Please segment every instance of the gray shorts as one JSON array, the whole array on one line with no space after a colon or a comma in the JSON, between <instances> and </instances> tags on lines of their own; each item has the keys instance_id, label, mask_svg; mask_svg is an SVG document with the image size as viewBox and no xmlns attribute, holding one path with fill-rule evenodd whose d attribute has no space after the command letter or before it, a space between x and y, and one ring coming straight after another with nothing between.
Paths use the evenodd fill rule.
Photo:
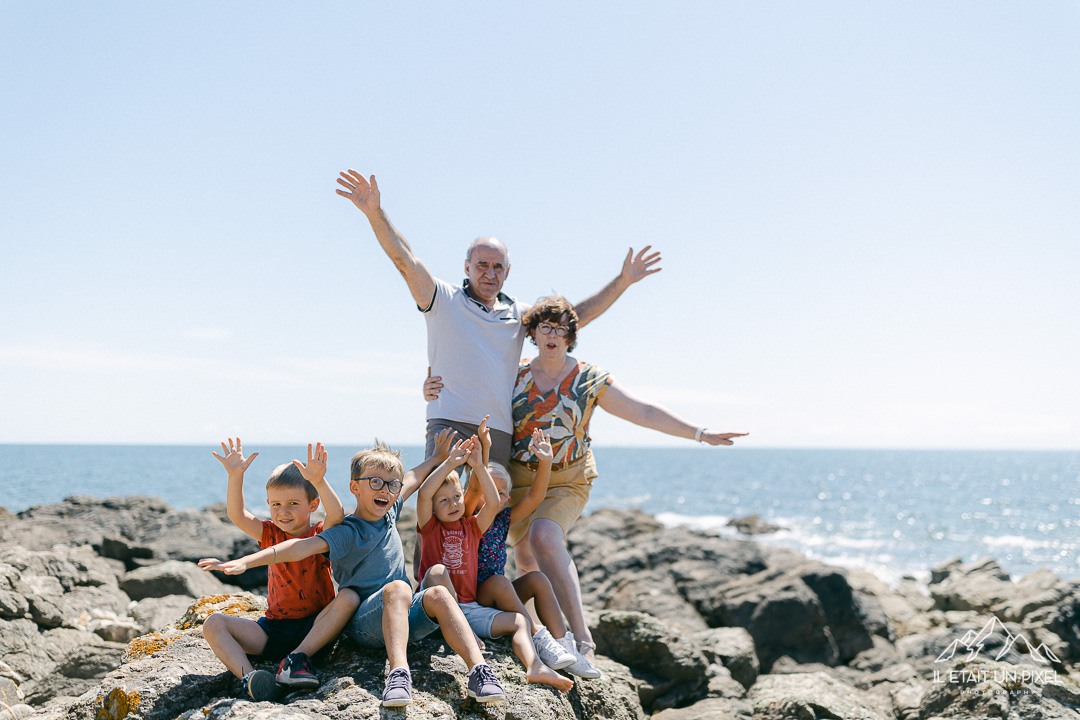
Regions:
<instances>
[{"instance_id":1,"label":"gray shorts","mask_svg":"<svg viewBox=\"0 0 1080 720\"><path fill-rule=\"evenodd\" d=\"M479 425L438 418L427 420L427 430L425 450L425 457L430 457L434 450L434 439L436 434L444 428L453 429L458 435L457 440L465 439L477 433ZM511 452L512 435L504 431L489 429L492 443L489 460L500 463L505 467L509 467Z\"/></svg>"},{"instance_id":2,"label":"gray shorts","mask_svg":"<svg viewBox=\"0 0 1080 720\"><path fill-rule=\"evenodd\" d=\"M345 628L349 634L359 645L369 648L385 648L382 623L384 605L382 588L363 601ZM422 604L423 593L427 590L421 590L413 595L409 611L409 642L414 642L423 638L435 631L439 626L425 611Z\"/></svg>"},{"instance_id":3,"label":"gray shorts","mask_svg":"<svg viewBox=\"0 0 1080 720\"><path fill-rule=\"evenodd\" d=\"M468 623L473 632L479 637L490 639L492 638L491 630L494 619L498 615L503 611L493 608L482 606L475 602L458 604Z\"/></svg>"}]
</instances>

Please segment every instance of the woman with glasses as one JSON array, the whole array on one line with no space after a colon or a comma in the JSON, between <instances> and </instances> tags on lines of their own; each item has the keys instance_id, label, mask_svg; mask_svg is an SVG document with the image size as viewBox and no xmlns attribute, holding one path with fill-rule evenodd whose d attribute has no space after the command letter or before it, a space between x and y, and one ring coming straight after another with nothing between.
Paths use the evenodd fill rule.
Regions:
<instances>
[{"instance_id":1,"label":"woman with glasses","mask_svg":"<svg viewBox=\"0 0 1080 720\"><path fill-rule=\"evenodd\" d=\"M539 463L528 448L534 429L549 434L554 456L547 494L538 508L527 518L510 529L508 539L515 549L515 558L519 574L539 569L548 577L567 620L582 655L591 663L595 647L584 619L577 569L565 546L565 537L583 510L598 470L590 450L589 423L596 405L619 418L668 434L714 445L732 445L732 439L747 433L719 433L691 424L663 408L630 395L601 368L568 355L576 344L578 318L571 303L559 296L542 299L521 318L530 339L538 348L538 356L521 363L512 395L513 433L510 472L512 482L511 505L528 493ZM440 377L431 377L425 385L425 397L432 400L438 393ZM585 677L599 677L599 672L592 667Z\"/></svg>"}]
</instances>

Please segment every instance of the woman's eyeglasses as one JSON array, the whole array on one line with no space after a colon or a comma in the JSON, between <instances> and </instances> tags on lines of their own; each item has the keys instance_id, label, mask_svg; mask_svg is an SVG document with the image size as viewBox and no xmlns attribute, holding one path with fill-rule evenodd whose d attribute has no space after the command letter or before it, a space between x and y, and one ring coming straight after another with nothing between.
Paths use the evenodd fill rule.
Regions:
<instances>
[{"instance_id":1,"label":"woman's eyeglasses","mask_svg":"<svg viewBox=\"0 0 1080 720\"><path fill-rule=\"evenodd\" d=\"M556 326L546 322L538 324L537 330L544 335L549 335L554 331L558 337L566 337L569 333L569 327L561 325Z\"/></svg>"}]
</instances>

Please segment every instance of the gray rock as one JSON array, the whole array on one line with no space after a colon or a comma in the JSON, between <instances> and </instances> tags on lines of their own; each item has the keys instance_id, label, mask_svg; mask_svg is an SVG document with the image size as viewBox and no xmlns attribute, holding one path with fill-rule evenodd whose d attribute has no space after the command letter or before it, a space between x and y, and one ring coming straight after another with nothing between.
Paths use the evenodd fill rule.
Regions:
<instances>
[{"instance_id":1,"label":"gray rock","mask_svg":"<svg viewBox=\"0 0 1080 720\"><path fill-rule=\"evenodd\" d=\"M1015 588L1009 577L992 558L985 558L974 563L951 566L948 575L940 582L929 587L937 609L945 611L957 610L982 612L988 610L1014 596Z\"/></svg>"},{"instance_id":2,"label":"gray rock","mask_svg":"<svg viewBox=\"0 0 1080 720\"><path fill-rule=\"evenodd\" d=\"M712 664L706 671L707 683L706 693L708 697L721 698L732 700L746 698L746 688L732 677L731 673L724 665Z\"/></svg>"},{"instance_id":3,"label":"gray rock","mask_svg":"<svg viewBox=\"0 0 1080 720\"><path fill-rule=\"evenodd\" d=\"M12 680L6 677L0 677L0 701L5 705L10 706L18 704L23 701L25 696L16 683Z\"/></svg>"},{"instance_id":4,"label":"gray rock","mask_svg":"<svg viewBox=\"0 0 1080 720\"><path fill-rule=\"evenodd\" d=\"M731 676L745 688L752 686L760 673L760 666L755 650L753 638L743 627L715 628L696 633L692 638L709 662L718 662L730 672Z\"/></svg>"},{"instance_id":5,"label":"gray rock","mask_svg":"<svg viewBox=\"0 0 1080 720\"><path fill-rule=\"evenodd\" d=\"M1005 622L1019 622L1036 610L1059 603L1077 590L1077 584L1063 581L1047 569L1041 568L1023 577L1012 589L1014 594L992 607L992 612Z\"/></svg>"},{"instance_id":6,"label":"gray rock","mask_svg":"<svg viewBox=\"0 0 1080 720\"><path fill-rule=\"evenodd\" d=\"M607 611L600 613L599 623L593 636L597 646L597 651L629 666L636 676L646 681L637 689L645 711L658 710L685 704L704 695L707 678L708 663L700 650L675 629L659 620L643 613Z\"/></svg>"},{"instance_id":7,"label":"gray rock","mask_svg":"<svg viewBox=\"0 0 1080 720\"><path fill-rule=\"evenodd\" d=\"M757 655L763 670L769 670L776 659L786 654L799 663L821 663L834 666L839 658L839 651L826 620L826 615L817 596L802 580L797 570L767 571L737 578L715 587L702 613L711 626L738 626L747 629L754 640Z\"/></svg>"},{"instance_id":8,"label":"gray rock","mask_svg":"<svg viewBox=\"0 0 1080 720\"><path fill-rule=\"evenodd\" d=\"M739 532L748 535L769 534L785 529L780 526L772 524L762 519L759 515L754 514L741 518L733 519L728 522L726 526L733 527Z\"/></svg>"},{"instance_id":9,"label":"gray rock","mask_svg":"<svg viewBox=\"0 0 1080 720\"><path fill-rule=\"evenodd\" d=\"M316 667L323 685L313 693L292 693L279 703L252 703L240 698L239 682L218 662L195 626L183 630L175 629L133 643L128 649L127 662L104 678L96 692L84 696L64 710L65 720L118 720L126 717L141 720L228 718L251 720L258 718L329 718L347 720L389 715L378 706L387 667L385 653L363 651L342 639ZM490 710L479 710L479 717L497 716L522 720L567 720L585 717L601 717L616 720L644 720L628 669L606 658L597 658L606 676L600 680L578 681L572 691L565 694L525 682L522 666L513 658L507 642L498 640L489 642L489 662L507 690L508 701ZM428 639L410 646L409 658L413 673L415 704L409 708L409 716L434 718L477 717L476 705L465 699L465 665L438 639Z\"/></svg>"},{"instance_id":10,"label":"gray rock","mask_svg":"<svg viewBox=\"0 0 1080 720\"><path fill-rule=\"evenodd\" d=\"M64 589L59 580L53 576L33 575L23 575L17 584L17 589L28 602L30 615L39 626L48 627L59 627L63 622L63 612L61 608L63 601Z\"/></svg>"},{"instance_id":11,"label":"gray rock","mask_svg":"<svg viewBox=\"0 0 1080 720\"><path fill-rule=\"evenodd\" d=\"M28 717L35 712L34 708L25 704L18 704L0 709L0 720L21 720Z\"/></svg>"},{"instance_id":12,"label":"gray rock","mask_svg":"<svg viewBox=\"0 0 1080 720\"><path fill-rule=\"evenodd\" d=\"M184 595L196 597L225 594L231 592L229 587L209 573L202 570L194 563L179 561L166 561L155 565L134 570L126 574L121 582L122 589L134 600L140 600L151 597L163 597L169 595Z\"/></svg>"},{"instance_id":13,"label":"gray rock","mask_svg":"<svg viewBox=\"0 0 1080 720\"><path fill-rule=\"evenodd\" d=\"M195 597L183 595L168 595L163 597L147 598L137 602L128 611L131 617L139 623L142 633L154 632L162 629L174 622L183 615L196 599Z\"/></svg>"},{"instance_id":14,"label":"gray rock","mask_svg":"<svg viewBox=\"0 0 1080 720\"><path fill-rule=\"evenodd\" d=\"M892 720L891 707L885 706L878 698L845 684L823 672L818 673L761 676L750 692L755 720L778 720L782 718L833 718L837 720Z\"/></svg>"},{"instance_id":15,"label":"gray rock","mask_svg":"<svg viewBox=\"0 0 1080 720\"><path fill-rule=\"evenodd\" d=\"M708 627L695 608L681 596L670 574L663 569L633 574L618 574L611 585L600 587L593 603L606 610L638 611L646 613L692 632L704 630Z\"/></svg>"},{"instance_id":16,"label":"gray rock","mask_svg":"<svg viewBox=\"0 0 1080 720\"><path fill-rule=\"evenodd\" d=\"M0 619L22 618L29 610L29 604L17 588L20 574L17 569L6 563L0 562Z\"/></svg>"},{"instance_id":17,"label":"gray rock","mask_svg":"<svg viewBox=\"0 0 1080 720\"><path fill-rule=\"evenodd\" d=\"M28 684L27 691L27 700L31 705L38 706L59 698L76 698L91 689L96 687L107 674L120 666L125 645L118 643L106 643L95 646L82 646L75 649L59 664L51 674Z\"/></svg>"},{"instance_id":18,"label":"gray rock","mask_svg":"<svg viewBox=\"0 0 1080 720\"><path fill-rule=\"evenodd\" d=\"M748 703L713 697L702 700L687 707L664 710L651 716L651 720L749 720L751 709Z\"/></svg>"}]
</instances>

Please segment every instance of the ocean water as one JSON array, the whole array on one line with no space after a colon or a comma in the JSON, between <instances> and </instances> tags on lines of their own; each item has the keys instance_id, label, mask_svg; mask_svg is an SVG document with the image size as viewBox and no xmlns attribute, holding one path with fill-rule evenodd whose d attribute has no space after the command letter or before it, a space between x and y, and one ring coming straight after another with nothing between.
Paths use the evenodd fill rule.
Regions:
<instances>
[{"instance_id":1,"label":"ocean water","mask_svg":"<svg viewBox=\"0 0 1080 720\"><path fill-rule=\"evenodd\" d=\"M834 565L867 568L889 583L908 575L925 582L932 567L956 555L968 561L993 555L1015 579L1043 566L1066 578L1080 578L1077 545L1080 517L1080 452L853 450L714 449L694 446L687 448L594 448L599 472L586 512L602 507L641 508L668 524L680 524L733 536L727 520L755 513L785 529L757 540L790 547ZM225 500L226 474L210 452L218 448L198 446L0 445L0 504L12 512L78 495L105 497L140 494L158 496L176 508L200 507ZM244 447L260 453L248 473L245 497L252 510L265 507L264 480L277 464L306 456L305 446ZM348 460L356 448L330 447L329 479L348 510L352 508L348 487ZM421 447L405 447L402 452L407 466L423 459Z\"/></svg>"}]
</instances>

